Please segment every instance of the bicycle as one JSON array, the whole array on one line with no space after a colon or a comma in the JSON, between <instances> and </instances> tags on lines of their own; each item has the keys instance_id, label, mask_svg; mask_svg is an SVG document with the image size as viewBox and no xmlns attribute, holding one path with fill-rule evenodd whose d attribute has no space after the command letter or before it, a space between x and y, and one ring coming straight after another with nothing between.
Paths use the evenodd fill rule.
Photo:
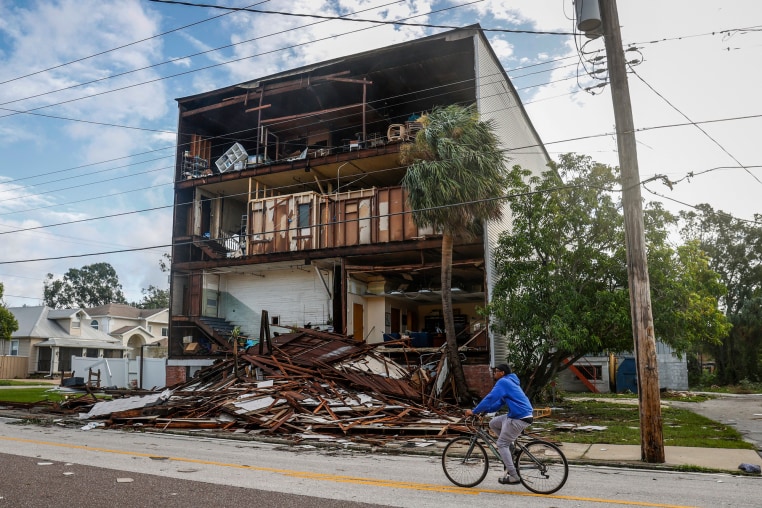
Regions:
<instances>
[{"instance_id":1,"label":"bicycle","mask_svg":"<svg viewBox=\"0 0 762 508\"><path fill-rule=\"evenodd\" d=\"M474 416L464 419L470 435L455 437L445 446L442 457L442 467L447 478L457 486L469 488L480 484L487 475L489 468L489 458L485 446L490 449L500 465L504 465L497 449L496 439L485 429L481 417ZM557 445L522 432L515 442L512 452L514 462L521 484L530 491L539 494L551 494L562 488L568 477L568 463L566 457Z\"/></svg>"}]
</instances>

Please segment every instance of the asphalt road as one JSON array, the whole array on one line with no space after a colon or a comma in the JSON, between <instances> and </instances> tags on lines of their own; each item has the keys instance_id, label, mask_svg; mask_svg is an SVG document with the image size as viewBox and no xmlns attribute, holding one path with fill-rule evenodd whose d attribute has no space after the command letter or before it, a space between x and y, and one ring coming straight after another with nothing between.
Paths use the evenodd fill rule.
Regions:
<instances>
[{"instance_id":1,"label":"asphalt road","mask_svg":"<svg viewBox=\"0 0 762 508\"><path fill-rule=\"evenodd\" d=\"M321 508L358 508L384 506L270 491L253 488L231 486L102 468L67 462L49 461L44 459L0 453L0 463L2 467L2 480L0 484L0 506L12 508L100 508L111 506L122 508L185 508L197 506L212 507L229 507L260 506L294 508L316 507Z\"/></svg>"},{"instance_id":2,"label":"asphalt road","mask_svg":"<svg viewBox=\"0 0 762 508\"><path fill-rule=\"evenodd\" d=\"M738 395L709 393L713 398L700 403L686 402L671 402L671 406L689 410L713 420L736 428L744 437L748 441L754 444L759 452L762 448L762 394Z\"/></svg>"},{"instance_id":3,"label":"asphalt road","mask_svg":"<svg viewBox=\"0 0 762 508\"><path fill-rule=\"evenodd\" d=\"M262 505L272 507L311 506L391 506L425 508L460 507L473 504L483 507L520 506L524 508L558 508L644 506L667 508L694 506L758 507L762 478L721 473L709 474L591 466L572 466L565 488L551 496L536 496L521 486L498 485L497 479L503 470L495 461L486 481L471 490L455 487L443 475L439 456L355 452L336 443L327 449L308 444L287 445L257 441L209 438L204 432L185 435L78 428L56 425L44 427L0 417L0 507L86 507L115 506L138 507L235 506Z\"/></svg>"}]
</instances>

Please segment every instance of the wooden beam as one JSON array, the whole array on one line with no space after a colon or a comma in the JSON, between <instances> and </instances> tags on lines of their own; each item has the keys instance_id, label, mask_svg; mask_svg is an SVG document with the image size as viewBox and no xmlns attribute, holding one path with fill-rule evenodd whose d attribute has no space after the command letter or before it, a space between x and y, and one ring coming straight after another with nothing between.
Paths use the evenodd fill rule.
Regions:
<instances>
[{"instance_id":1,"label":"wooden beam","mask_svg":"<svg viewBox=\"0 0 762 508\"><path fill-rule=\"evenodd\" d=\"M326 109L312 112L275 118L269 118L262 121L263 124L267 124L286 121L296 119L304 118L308 118L338 111L355 107L363 106L361 103L357 103L335 108Z\"/></svg>"},{"instance_id":2,"label":"wooden beam","mask_svg":"<svg viewBox=\"0 0 762 508\"><path fill-rule=\"evenodd\" d=\"M271 104L266 104L252 108L246 109L245 112L246 113L257 111L271 107Z\"/></svg>"},{"instance_id":3,"label":"wooden beam","mask_svg":"<svg viewBox=\"0 0 762 508\"><path fill-rule=\"evenodd\" d=\"M347 265L346 268L347 272L393 272L398 271L407 272L412 271L427 270L441 267L441 261L422 264L415 264L388 266L370 265ZM469 259L471 260L454 261L451 266L463 266L472 265L476 266L483 262L483 260L475 259Z\"/></svg>"},{"instance_id":4,"label":"wooden beam","mask_svg":"<svg viewBox=\"0 0 762 508\"><path fill-rule=\"evenodd\" d=\"M363 80L358 79L346 78L331 78L327 80L334 81L351 83L362 84L373 84L373 82L368 80L362 79Z\"/></svg>"},{"instance_id":5,"label":"wooden beam","mask_svg":"<svg viewBox=\"0 0 762 508\"><path fill-rule=\"evenodd\" d=\"M191 110L186 111L181 114L181 117L186 117L201 113L218 109L236 104L243 103L247 100L247 95L242 95L240 96L232 97L221 102L207 106Z\"/></svg>"}]
</instances>

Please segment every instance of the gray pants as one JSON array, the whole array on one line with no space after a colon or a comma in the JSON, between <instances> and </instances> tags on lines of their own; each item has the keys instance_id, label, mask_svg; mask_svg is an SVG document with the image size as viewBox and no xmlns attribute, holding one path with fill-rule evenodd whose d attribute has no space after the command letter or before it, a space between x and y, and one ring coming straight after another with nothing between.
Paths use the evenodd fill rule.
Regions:
<instances>
[{"instance_id":1,"label":"gray pants","mask_svg":"<svg viewBox=\"0 0 762 508\"><path fill-rule=\"evenodd\" d=\"M516 439L529 424L524 421L510 418L503 414L492 419L489 424L490 429L498 435L497 444L498 450L506 468L507 473L512 476L517 476L511 452L511 446Z\"/></svg>"}]
</instances>

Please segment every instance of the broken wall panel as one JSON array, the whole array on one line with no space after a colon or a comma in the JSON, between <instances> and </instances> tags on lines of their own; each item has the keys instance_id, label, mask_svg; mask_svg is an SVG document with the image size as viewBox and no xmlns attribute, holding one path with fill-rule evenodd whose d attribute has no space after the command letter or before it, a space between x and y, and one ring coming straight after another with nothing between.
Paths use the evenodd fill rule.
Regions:
<instances>
[{"instance_id":1,"label":"broken wall panel","mask_svg":"<svg viewBox=\"0 0 762 508\"><path fill-rule=\"evenodd\" d=\"M446 437L453 434L451 427L460 417L460 410L440 402L425 404L422 386L405 375L406 369L376 352L372 346L357 343L343 336L307 329L295 329L294 333L273 338L272 354L254 354L253 348L236 358L221 361L198 372L195 379L155 394L95 403L85 418L106 419L109 427L152 427L158 430L177 429L198 429L265 433L298 439L313 436L315 432L345 436L353 440L384 441L384 434Z\"/></svg>"}]
</instances>

